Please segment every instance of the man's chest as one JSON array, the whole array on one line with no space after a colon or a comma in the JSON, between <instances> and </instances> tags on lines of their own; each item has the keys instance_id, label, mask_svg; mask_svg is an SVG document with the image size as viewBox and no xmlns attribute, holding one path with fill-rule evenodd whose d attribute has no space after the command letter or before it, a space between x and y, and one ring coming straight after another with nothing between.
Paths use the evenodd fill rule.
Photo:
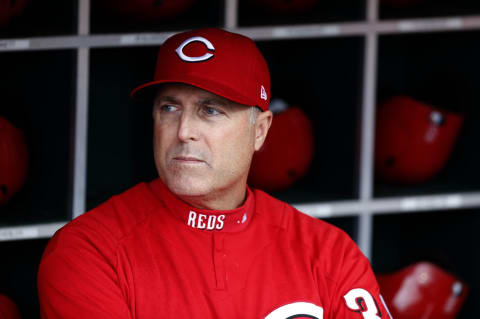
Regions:
<instances>
[{"instance_id":1,"label":"man's chest","mask_svg":"<svg viewBox=\"0 0 480 319\"><path fill-rule=\"evenodd\" d=\"M149 318L153 315L165 318L287 318L296 315L308 315L307 318L319 318L329 298L327 290L328 282L324 277L318 275L319 271L304 250L285 244L259 239L255 245L231 245L228 237L212 236L207 240L200 242L167 242L159 240L142 244L135 250L126 251L120 257L120 263L127 263L120 268L129 274L118 276L125 279L124 290L129 299L129 304L134 305L136 318Z\"/></svg>"}]
</instances>

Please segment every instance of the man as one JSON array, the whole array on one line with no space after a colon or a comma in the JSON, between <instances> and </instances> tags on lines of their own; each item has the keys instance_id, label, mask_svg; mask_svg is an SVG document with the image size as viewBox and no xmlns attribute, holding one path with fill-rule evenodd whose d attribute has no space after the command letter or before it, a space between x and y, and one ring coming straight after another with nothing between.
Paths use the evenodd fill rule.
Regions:
<instances>
[{"instance_id":1,"label":"man","mask_svg":"<svg viewBox=\"0 0 480 319\"><path fill-rule=\"evenodd\" d=\"M154 81L141 86L131 94L153 98L154 140L154 156L159 178L149 183L142 183L108 201L76 219L54 235L44 254L38 276L40 302L43 318L251 318L323 318L390 319L368 261L344 232L332 226L303 214L288 205L246 185L252 155L264 142L273 117L268 107L270 95L270 79L267 64L252 39L218 29L203 29L178 34L168 39L160 48Z\"/></svg>"}]
</instances>

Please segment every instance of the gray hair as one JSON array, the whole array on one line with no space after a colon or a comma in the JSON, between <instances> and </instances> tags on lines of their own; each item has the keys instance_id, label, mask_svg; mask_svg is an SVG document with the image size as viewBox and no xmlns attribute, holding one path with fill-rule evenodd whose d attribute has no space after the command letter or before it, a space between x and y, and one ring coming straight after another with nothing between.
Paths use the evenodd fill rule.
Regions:
<instances>
[{"instance_id":1,"label":"gray hair","mask_svg":"<svg viewBox=\"0 0 480 319\"><path fill-rule=\"evenodd\" d=\"M256 123L256 119L257 119L259 113L261 113L261 111L258 107L254 106L250 106L252 107L249 107L250 113L250 121L249 121L251 125L254 125Z\"/></svg>"}]
</instances>

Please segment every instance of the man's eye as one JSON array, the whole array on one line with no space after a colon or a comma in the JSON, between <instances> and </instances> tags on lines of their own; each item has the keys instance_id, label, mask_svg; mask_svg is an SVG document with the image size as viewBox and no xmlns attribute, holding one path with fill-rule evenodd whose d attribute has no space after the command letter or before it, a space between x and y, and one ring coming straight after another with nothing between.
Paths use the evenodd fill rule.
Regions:
<instances>
[{"instance_id":1,"label":"man's eye","mask_svg":"<svg viewBox=\"0 0 480 319\"><path fill-rule=\"evenodd\" d=\"M167 104L160 106L160 110L163 112L172 112L176 110L177 108L175 106Z\"/></svg>"},{"instance_id":2,"label":"man's eye","mask_svg":"<svg viewBox=\"0 0 480 319\"><path fill-rule=\"evenodd\" d=\"M208 115L217 115L221 114L218 110L212 107L205 106L204 108L204 112Z\"/></svg>"}]
</instances>

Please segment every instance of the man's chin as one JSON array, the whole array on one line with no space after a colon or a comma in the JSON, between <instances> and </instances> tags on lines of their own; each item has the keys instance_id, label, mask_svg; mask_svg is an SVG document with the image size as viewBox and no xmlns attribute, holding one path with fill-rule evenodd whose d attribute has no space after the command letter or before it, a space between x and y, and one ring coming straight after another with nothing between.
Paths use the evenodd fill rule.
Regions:
<instances>
[{"instance_id":1,"label":"man's chin","mask_svg":"<svg viewBox=\"0 0 480 319\"><path fill-rule=\"evenodd\" d=\"M168 181L167 180L166 184L170 191L176 195L182 197L198 197L205 196L209 194L209 188L205 182L186 181L178 180Z\"/></svg>"}]
</instances>

